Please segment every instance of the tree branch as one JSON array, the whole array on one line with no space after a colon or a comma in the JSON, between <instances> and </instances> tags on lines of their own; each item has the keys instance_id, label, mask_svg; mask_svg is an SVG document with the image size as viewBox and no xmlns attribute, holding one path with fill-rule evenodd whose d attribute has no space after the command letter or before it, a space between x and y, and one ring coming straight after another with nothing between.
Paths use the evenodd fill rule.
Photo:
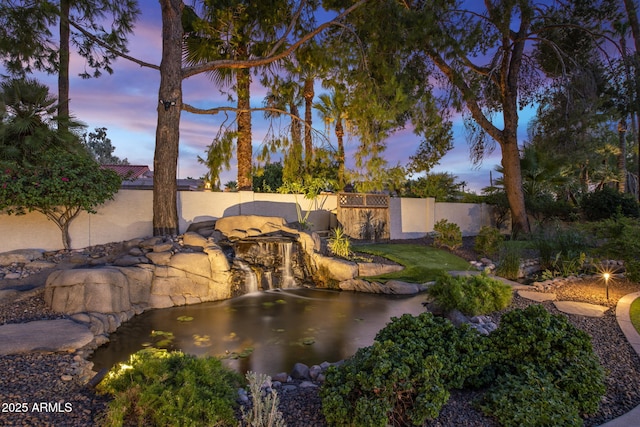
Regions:
<instances>
[{"instance_id":1,"label":"tree branch","mask_svg":"<svg viewBox=\"0 0 640 427\"><path fill-rule=\"evenodd\" d=\"M216 60L193 66L183 68L182 73L182 78L185 79L198 74L209 71L213 71L222 68L238 69L255 67L265 65L287 57L299 47L303 44L319 34L330 26L334 25L340 20L356 9L370 0L360 0L332 20L325 23L308 33L286 49L278 54L246 60Z\"/></svg>"},{"instance_id":2,"label":"tree branch","mask_svg":"<svg viewBox=\"0 0 640 427\"><path fill-rule=\"evenodd\" d=\"M141 66L157 70L160 70L160 65L153 64L140 60L114 48L108 44L103 41L98 37L94 34L88 31L73 21L70 20L69 22L72 27L81 32L84 36L88 38L106 50L124 59L128 60Z\"/></svg>"}]
</instances>

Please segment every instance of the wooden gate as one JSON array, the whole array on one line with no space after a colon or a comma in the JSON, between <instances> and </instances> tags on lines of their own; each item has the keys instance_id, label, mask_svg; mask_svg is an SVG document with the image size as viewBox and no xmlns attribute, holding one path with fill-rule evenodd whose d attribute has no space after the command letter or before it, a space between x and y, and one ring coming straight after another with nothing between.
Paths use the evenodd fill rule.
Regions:
<instances>
[{"instance_id":1,"label":"wooden gate","mask_svg":"<svg viewBox=\"0 0 640 427\"><path fill-rule=\"evenodd\" d=\"M354 239L369 241L387 240L390 238L389 209L389 196L380 194L342 193L338 193L338 212L337 217L339 224L347 235Z\"/></svg>"}]
</instances>

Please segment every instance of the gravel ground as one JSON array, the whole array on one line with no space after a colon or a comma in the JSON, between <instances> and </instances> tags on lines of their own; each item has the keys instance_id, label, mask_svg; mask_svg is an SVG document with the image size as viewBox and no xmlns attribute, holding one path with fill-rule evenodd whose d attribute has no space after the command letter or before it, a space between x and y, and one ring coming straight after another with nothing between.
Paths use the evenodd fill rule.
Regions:
<instances>
[{"instance_id":1,"label":"gravel ground","mask_svg":"<svg viewBox=\"0 0 640 427\"><path fill-rule=\"evenodd\" d=\"M95 425L99 416L104 410L108 399L98 395L88 386L75 377L65 378L74 364L74 355L65 353L40 353L0 357L0 426L86 426ZM585 426L597 426L629 411L640 403L640 359L627 342L617 324L613 308L601 318L590 318L572 315L566 315L571 323L588 333L592 338L593 346L607 372L607 392L597 413L585 418ZM305 427L326 425L322 413L318 390L313 388L298 388L291 390L280 389L281 410L289 427L298 426ZM610 283L610 300L606 300L603 283L596 279L589 279L565 284L553 290L561 300L582 301L614 307L621 296L640 290L640 285L619 279ZM471 426L491 427L498 425L474 409L471 402L479 396L479 392L454 391L438 418L427 423L428 427ZM25 322L33 320L60 318L59 314L53 313L45 307L41 290L25 292L25 297L10 304L0 305L0 324ZM533 302L514 296L513 303L509 309L525 307ZM468 243L457 253L470 260L475 256ZM555 315L559 313L551 302L544 302L544 306ZM498 321L502 313L495 313L492 317Z\"/></svg>"}]
</instances>

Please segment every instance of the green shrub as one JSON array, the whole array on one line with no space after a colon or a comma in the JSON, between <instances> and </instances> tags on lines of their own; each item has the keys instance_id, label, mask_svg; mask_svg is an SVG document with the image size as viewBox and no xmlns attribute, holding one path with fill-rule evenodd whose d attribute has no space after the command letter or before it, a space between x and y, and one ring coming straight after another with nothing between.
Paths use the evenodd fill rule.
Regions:
<instances>
[{"instance_id":1,"label":"green shrub","mask_svg":"<svg viewBox=\"0 0 640 427\"><path fill-rule=\"evenodd\" d=\"M480 254L487 257L492 257L496 255L504 238L497 227L483 226L476 237L474 248Z\"/></svg>"},{"instance_id":2,"label":"green shrub","mask_svg":"<svg viewBox=\"0 0 640 427\"><path fill-rule=\"evenodd\" d=\"M566 393L555 385L553 378L550 374L542 375L532 370L527 370L521 375L507 375L499 378L493 387L486 394L480 408L486 413L494 417L503 426L508 427L531 426L570 426L577 427L583 424L575 405L566 405L569 398Z\"/></svg>"},{"instance_id":3,"label":"green shrub","mask_svg":"<svg viewBox=\"0 0 640 427\"><path fill-rule=\"evenodd\" d=\"M518 279L522 259L521 254L521 249L510 242L505 242L500 246L499 259L495 273L499 276L512 280Z\"/></svg>"},{"instance_id":4,"label":"green shrub","mask_svg":"<svg viewBox=\"0 0 640 427\"><path fill-rule=\"evenodd\" d=\"M331 235L328 240L328 247L331 252L335 255L344 258L349 258L351 254L351 242L349 238L341 227L338 227L332 230Z\"/></svg>"},{"instance_id":5,"label":"green shrub","mask_svg":"<svg viewBox=\"0 0 640 427\"><path fill-rule=\"evenodd\" d=\"M592 249L594 245L591 238L581 229L574 227L567 227L558 222L549 227L542 228L536 232L532 240L532 246L538 252L541 268L548 270L556 275L563 275L562 270L568 268L578 260L582 253L589 253Z\"/></svg>"},{"instance_id":6,"label":"green shrub","mask_svg":"<svg viewBox=\"0 0 640 427\"><path fill-rule=\"evenodd\" d=\"M596 412L601 396L605 393L604 372L593 350L589 336L569 323L565 316L551 314L540 305L532 305L523 310L513 310L502 317L500 326L489 338L495 361L492 368L497 376L512 375L522 377L525 383L530 382L532 370L540 378L550 377L552 382L559 390L558 396L565 396L562 405L575 407L576 411L581 414Z\"/></svg>"},{"instance_id":7,"label":"green shrub","mask_svg":"<svg viewBox=\"0 0 640 427\"><path fill-rule=\"evenodd\" d=\"M133 354L126 363L120 363L113 367L98 387L99 391L113 395L114 399L110 404L103 420L103 425L114 426L130 425L147 426L159 426L178 425L182 426L223 425L235 426L237 422L234 413L234 408L241 377L233 371L224 367L217 358L199 358L179 352L171 352L150 348Z\"/></svg>"},{"instance_id":8,"label":"green shrub","mask_svg":"<svg viewBox=\"0 0 640 427\"><path fill-rule=\"evenodd\" d=\"M609 219L591 225L590 230L597 236L601 238L604 242L598 250L599 255L606 258L620 259L625 262L626 277L630 280L640 283L640 241L637 237L640 233L640 222L636 219L629 218L619 215L617 215Z\"/></svg>"},{"instance_id":9,"label":"green shrub","mask_svg":"<svg viewBox=\"0 0 640 427\"><path fill-rule=\"evenodd\" d=\"M336 425L396 426L421 425L428 419L436 418L449 397L449 389L462 387L467 379L480 374L490 359L486 354L486 339L468 327L456 328L446 319L434 317L431 313L424 313L418 316L404 315L400 318L395 318L378 333L372 346L362 348L341 366L329 368L321 393L323 411L329 424Z\"/></svg>"},{"instance_id":10,"label":"green shrub","mask_svg":"<svg viewBox=\"0 0 640 427\"><path fill-rule=\"evenodd\" d=\"M462 245L462 234L458 225L454 223L449 223L446 219L442 219L434 224L434 229L435 235L434 240L434 244L441 247L445 247L451 249L456 249Z\"/></svg>"},{"instance_id":11,"label":"green shrub","mask_svg":"<svg viewBox=\"0 0 640 427\"><path fill-rule=\"evenodd\" d=\"M595 221L609 218L619 213L624 216L636 218L640 216L640 211L638 203L631 194L623 194L612 188L604 187L602 189L589 193L585 194L582 199L580 205L584 215L589 221Z\"/></svg>"},{"instance_id":12,"label":"green shrub","mask_svg":"<svg viewBox=\"0 0 640 427\"><path fill-rule=\"evenodd\" d=\"M482 314L486 314L506 308L510 304L512 297L512 288L508 285L489 277L485 274L479 275L453 277L447 274L442 274L428 290L428 294L435 299L436 304L447 312L456 309L467 315L473 316Z\"/></svg>"}]
</instances>

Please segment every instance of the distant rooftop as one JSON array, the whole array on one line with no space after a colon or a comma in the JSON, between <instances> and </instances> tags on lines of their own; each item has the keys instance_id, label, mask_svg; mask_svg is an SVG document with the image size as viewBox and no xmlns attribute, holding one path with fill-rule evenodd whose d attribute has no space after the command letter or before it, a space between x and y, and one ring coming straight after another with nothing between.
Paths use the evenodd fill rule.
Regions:
<instances>
[{"instance_id":1,"label":"distant rooftop","mask_svg":"<svg viewBox=\"0 0 640 427\"><path fill-rule=\"evenodd\" d=\"M141 178L152 178L153 174L147 165L102 165L101 168L112 170L125 179L131 180Z\"/></svg>"}]
</instances>

